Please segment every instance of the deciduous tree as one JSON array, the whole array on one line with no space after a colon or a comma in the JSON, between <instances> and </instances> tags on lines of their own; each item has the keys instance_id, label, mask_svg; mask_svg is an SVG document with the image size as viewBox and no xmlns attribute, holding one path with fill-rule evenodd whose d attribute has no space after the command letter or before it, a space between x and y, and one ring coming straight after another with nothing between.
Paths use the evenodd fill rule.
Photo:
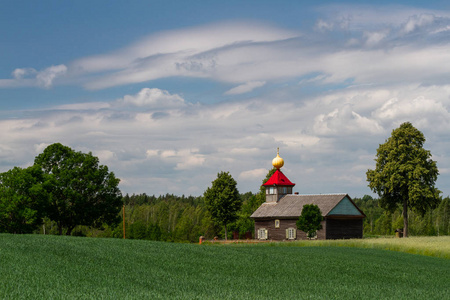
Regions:
<instances>
[{"instance_id":1,"label":"deciduous tree","mask_svg":"<svg viewBox=\"0 0 450 300\"><path fill-rule=\"evenodd\" d=\"M31 233L38 225L42 224L45 211L47 207L48 195L42 185L44 174L38 167L33 166L25 169L16 167L4 173L0 174L0 232L19 233Z\"/></svg>"},{"instance_id":2,"label":"deciduous tree","mask_svg":"<svg viewBox=\"0 0 450 300\"><path fill-rule=\"evenodd\" d=\"M118 187L119 181L112 172L109 172L107 167L99 164L98 158L89 153L88 154L77 152L66 146L57 143L49 146L39 155L35 159L35 165L40 167L43 172L47 174L45 184L46 189L50 195L50 201L47 213L49 218L57 223L59 234L62 234L64 228L67 230L65 234L70 235L75 226L79 225L83 225L95 227L100 227L104 224L112 224L118 221L118 214L122 205L122 198L121 193Z\"/></svg>"},{"instance_id":3,"label":"deciduous tree","mask_svg":"<svg viewBox=\"0 0 450 300\"><path fill-rule=\"evenodd\" d=\"M317 230L323 229L321 223L323 219L322 213L317 205L311 204L307 204L303 206L301 214L297 222L296 221L297 228L307 233L308 238L315 237Z\"/></svg>"},{"instance_id":4,"label":"deciduous tree","mask_svg":"<svg viewBox=\"0 0 450 300\"><path fill-rule=\"evenodd\" d=\"M411 208L419 212L423 215L429 208L434 208L439 204L440 198L439 196L440 192L435 186L435 182L439 173L436 162L432 160L430 151L424 149L423 146L425 139L424 135L410 123L407 122L400 125L400 127L392 131L391 137L386 140L384 144L381 144L377 150L376 167L373 171L369 169L366 174L370 189L379 195L380 199L380 206L385 209L391 211L395 210L398 206L402 206L402 211L404 221L403 236L408 237L408 208Z\"/></svg>"},{"instance_id":5,"label":"deciduous tree","mask_svg":"<svg viewBox=\"0 0 450 300\"><path fill-rule=\"evenodd\" d=\"M242 201L236 186L236 182L228 172L220 172L217 177L212 183L212 187L208 187L204 194L205 203L211 215L213 220L223 226L225 230L225 239L227 239L227 225L233 222L238 218L237 213L240 209L242 205Z\"/></svg>"}]
</instances>

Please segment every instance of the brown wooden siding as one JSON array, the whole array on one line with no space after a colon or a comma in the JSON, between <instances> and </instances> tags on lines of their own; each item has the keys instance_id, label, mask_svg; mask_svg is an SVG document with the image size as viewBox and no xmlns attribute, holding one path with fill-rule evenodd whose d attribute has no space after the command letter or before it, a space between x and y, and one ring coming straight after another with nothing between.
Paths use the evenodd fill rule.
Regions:
<instances>
[{"instance_id":1,"label":"brown wooden siding","mask_svg":"<svg viewBox=\"0 0 450 300\"><path fill-rule=\"evenodd\" d=\"M296 240L304 240L308 239L306 233L302 231L297 229L296 225L297 219L280 219L280 227L275 229L275 219L270 220L255 220L255 239L259 238L258 237L258 230L261 228L265 228L268 232L268 240L286 240L286 230L289 228L296 228ZM326 235L326 222L322 220L322 229L317 232L317 239L325 239Z\"/></svg>"},{"instance_id":2,"label":"brown wooden siding","mask_svg":"<svg viewBox=\"0 0 450 300\"><path fill-rule=\"evenodd\" d=\"M353 219L339 219L327 218L326 223L327 221L326 239L343 239L358 238L362 238L363 234L363 218Z\"/></svg>"}]
</instances>

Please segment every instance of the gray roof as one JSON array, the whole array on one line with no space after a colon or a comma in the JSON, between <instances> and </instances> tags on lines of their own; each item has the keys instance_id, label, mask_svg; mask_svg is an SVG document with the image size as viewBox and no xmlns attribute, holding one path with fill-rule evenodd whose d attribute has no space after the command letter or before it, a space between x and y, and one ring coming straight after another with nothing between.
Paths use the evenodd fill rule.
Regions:
<instances>
[{"instance_id":1,"label":"gray roof","mask_svg":"<svg viewBox=\"0 0 450 300\"><path fill-rule=\"evenodd\" d=\"M288 194L282 198L277 202L271 202L273 203L265 202L249 217L254 218L294 218L298 218L301 214L304 205L309 204L317 205L320 209L323 216L327 216L333 208L335 208L346 196L354 204L353 202L347 194L337 194L303 195Z\"/></svg>"}]
</instances>

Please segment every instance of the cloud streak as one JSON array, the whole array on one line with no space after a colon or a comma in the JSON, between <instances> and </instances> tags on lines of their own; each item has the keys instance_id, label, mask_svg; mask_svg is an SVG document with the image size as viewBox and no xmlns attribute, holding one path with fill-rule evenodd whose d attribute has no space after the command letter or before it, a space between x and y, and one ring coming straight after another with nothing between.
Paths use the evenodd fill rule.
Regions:
<instances>
[{"instance_id":1,"label":"cloud streak","mask_svg":"<svg viewBox=\"0 0 450 300\"><path fill-rule=\"evenodd\" d=\"M224 93L230 95L247 93L272 81L319 73L328 75L326 83L353 81L359 83L379 83L432 80L450 73L449 45L443 41L449 40L450 13L391 6L374 11L364 6L348 7L342 6L337 16L319 20L316 27L320 31L304 32L294 31L260 23L229 22L162 32L151 35L123 48L109 53L81 58L66 65L55 65L40 71L29 68L16 69L13 73L13 79L1 79L0 87L38 86L49 89L58 78L65 77L61 84L82 84L85 88L96 90L178 76L207 79L236 85ZM334 43L329 43L329 31L339 35L351 33L352 38L343 38ZM323 8L322 12L327 16L328 10ZM424 39L428 42L425 48L423 44ZM380 19L381 10L384 14Z\"/></svg>"},{"instance_id":2,"label":"cloud streak","mask_svg":"<svg viewBox=\"0 0 450 300\"><path fill-rule=\"evenodd\" d=\"M345 32L352 31L355 38L335 44L328 44L329 35L325 33L317 35L289 31L274 27L263 26L259 27L243 23L209 26L166 32L146 38L115 53L85 58L72 63L71 68L93 74L102 73L91 78L83 85L89 89L102 89L119 85L144 82L162 78L178 76L209 79L238 85L225 92L226 96L246 93L275 80L306 76L315 73L327 74L327 80L323 83L340 83L350 81L361 84L373 83L384 84L395 82L418 82L444 76L450 72L450 65L445 63L450 61L450 46L442 41L449 38L445 35L450 24L450 18L446 15L437 15L426 12L408 16L401 20L392 18L393 25L384 25L380 23L355 29L348 25L357 22L352 14L340 20L346 20L347 25L331 26L332 30ZM424 48L422 42L423 38L429 40L428 45Z\"/></svg>"},{"instance_id":3,"label":"cloud streak","mask_svg":"<svg viewBox=\"0 0 450 300\"><path fill-rule=\"evenodd\" d=\"M267 83L264 81L251 81L233 88L224 93L227 95L234 95L246 93L250 92L257 88L264 86Z\"/></svg>"}]
</instances>

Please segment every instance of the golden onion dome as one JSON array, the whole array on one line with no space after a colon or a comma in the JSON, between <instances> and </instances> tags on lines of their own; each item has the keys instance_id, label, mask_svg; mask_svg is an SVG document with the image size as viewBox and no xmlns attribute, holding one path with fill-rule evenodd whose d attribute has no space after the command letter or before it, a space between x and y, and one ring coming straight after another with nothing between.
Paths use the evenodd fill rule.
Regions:
<instances>
[{"instance_id":1,"label":"golden onion dome","mask_svg":"<svg viewBox=\"0 0 450 300\"><path fill-rule=\"evenodd\" d=\"M272 160L272 164L275 168L279 169L284 166L284 161L279 155L279 148L277 148L277 157L276 157Z\"/></svg>"}]
</instances>

